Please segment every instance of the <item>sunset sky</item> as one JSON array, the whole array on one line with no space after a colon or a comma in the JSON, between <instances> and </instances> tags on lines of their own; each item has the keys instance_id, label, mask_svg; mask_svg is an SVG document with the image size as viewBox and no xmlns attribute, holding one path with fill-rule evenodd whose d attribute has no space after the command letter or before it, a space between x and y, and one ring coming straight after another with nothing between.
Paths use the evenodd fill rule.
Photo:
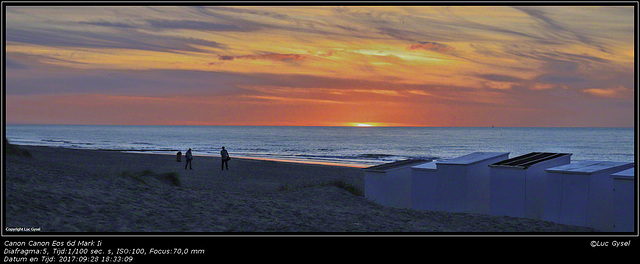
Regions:
<instances>
[{"instance_id":1,"label":"sunset sky","mask_svg":"<svg viewBox=\"0 0 640 264\"><path fill-rule=\"evenodd\" d=\"M194 125L259 125L348 126L360 124L386 126L595 126L634 127L634 79L635 35L634 6L234 6L27 6L5 5L5 115L7 124Z\"/></svg>"}]
</instances>

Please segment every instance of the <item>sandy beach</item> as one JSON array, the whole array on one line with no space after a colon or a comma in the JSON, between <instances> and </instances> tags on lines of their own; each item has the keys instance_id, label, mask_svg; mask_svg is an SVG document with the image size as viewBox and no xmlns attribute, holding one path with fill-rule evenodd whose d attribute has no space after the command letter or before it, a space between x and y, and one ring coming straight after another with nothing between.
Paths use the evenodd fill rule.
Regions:
<instances>
[{"instance_id":1,"label":"sandy beach","mask_svg":"<svg viewBox=\"0 0 640 264\"><path fill-rule=\"evenodd\" d=\"M507 232L560 233L593 232L590 228L564 225L538 220L482 215L412 210L383 207L344 189L327 184L332 181L348 184L364 191L364 173L360 168L234 158L229 163L229 170L220 171L220 158L195 156L192 164L194 170L184 169L184 159L179 163L173 155L125 153L113 151L78 150L43 147L20 146L31 153L31 158L13 154L5 156L6 218L5 229L13 227L33 227L42 232L197 232L219 234L243 232L260 234L265 233L307 234L311 233L343 234L376 233L426 234L472 232ZM173 177L160 175L168 173Z\"/></svg>"}]
</instances>

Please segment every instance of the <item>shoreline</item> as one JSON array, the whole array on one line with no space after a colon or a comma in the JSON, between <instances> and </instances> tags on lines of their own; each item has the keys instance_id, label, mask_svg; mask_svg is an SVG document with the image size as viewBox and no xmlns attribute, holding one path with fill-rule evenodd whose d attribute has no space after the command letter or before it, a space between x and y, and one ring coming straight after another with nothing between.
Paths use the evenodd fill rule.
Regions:
<instances>
[{"instance_id":1,"label":"shoreline","mask_svg":"<svg viewBox=\"0 0 640 264\"><path fill-rule=\"evenodd\" d=\"M288 163L294 163L314 165L333 166L343 167L358 168L364 168L369 167L369 165L351 164L328 162L308 160L292 160L272 158L255 157L239 156L236 158L242 159L253 160L268 161Z\"/></svg>"},{"instance_id":2,"label":"shoreline","mask_svg":"<svg viewBox=\"0 0 640 264\"><path fill-rule=\"evenodd\" d=\"M289 159L285 158L256 157L239 155L233 155L232 158L255 160L259 160L281 162L294 163L311 164L331 166L349 167L358 168L364 168L384 163L384 162L368 164L355 162L346 162L334 161L336 162L308 159L297 159L293 158ZM57 146L33 145L12 144L16 146L28 148L34 147L38 148L42 147L47 148L55 148L77 150L102 151L111 152L129 153L136 154L159 155L176 156L178 150L175 150L173 154L168 151L147 150L134 150L112 149L100 149L80 148L76 148ZM195 154L192 156L196 157L219 158L219 156L215 154Z\"/></svg>"},{"instance_id":3,"label":"shoreline","mask_svg":"<svg viewBox=\"0 0 640 264\"><path fill-rule=\"evenodd\" d=\"M354 164L341 163L335 162L331 162L311 160L280 159L276 158L259 157L241 156L237 156L233 155L231 159L240 159L251 160L268 161L288 163L295 163L315 165L334 166L342 167L361 168L365 168L374 165ZM112 150L103 150L106 151L115 151L123 153L143 154L160 155L166 155L175 157L177 154L163 153L150 152L136 151ZM219 156L213 155L197 154L192 155L195 157L216 158L220 158Z\"/></svg>"},{"instance_id":4,"label":"shoreline","mask_svg":"<svg viewBox=\"0 0 640 264\"><path fill-rule=\"evenodd\" d=\"M326 183L340 181L364 190L364 174L361 168L237 158L229 161L229 170L221 170L220 158L195 156L193 162L193 170L184 169L185 161L177 163L175 156L126 153L107 151L20 146L30 152L31 157L5 155L6 220L4 229L5 235L46 234L50 232L95 233L118 234L123 232L146 233L170 232L220 235L249 234L263 235L284 234L300 235L317 234L335 235L380 234L410 235L509 234L575 235L594 234L592 229L529 219L472 214L414 210L384 207L346 190ZM32 227L41 231L36 233L18 232L6 232L12 227ZM179 180L173 183L164 178L167 173Z\"/></svg>"}]
</instances>

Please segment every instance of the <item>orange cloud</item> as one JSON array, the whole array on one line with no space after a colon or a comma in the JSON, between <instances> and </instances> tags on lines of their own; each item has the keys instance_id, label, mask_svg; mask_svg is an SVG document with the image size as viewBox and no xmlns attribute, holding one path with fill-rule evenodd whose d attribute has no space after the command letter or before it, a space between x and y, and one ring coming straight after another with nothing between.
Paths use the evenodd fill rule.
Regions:
<instances>
[{"instance_id":1,"label":"orange cloud","mask_svg":"<svg viewBox=\"0 0 640 264\"><path fill-rule=\"evenodd\" d=\"M454 48L450 46L444 44L433 42L419 42L419 44L414 44L408 47L409 50L414 50L419 49L429 51L433 51L441 53L444 53L449 52L454 50Z\"/></svg>"},{"instance_id":2,"label":"orange cloud","mask_svg":"<svg viewBox=\"0 0 640 264\"><path fill-rule=\"evenodd\" d=\"M583 92L587 93L594 96L610 98L624 98L632 95L633 93L633 89L631 89L621 86L619 86L615 88L608 88L602 89L598 88L588 89L583 90Z\"/></svg>"}]
</instances>

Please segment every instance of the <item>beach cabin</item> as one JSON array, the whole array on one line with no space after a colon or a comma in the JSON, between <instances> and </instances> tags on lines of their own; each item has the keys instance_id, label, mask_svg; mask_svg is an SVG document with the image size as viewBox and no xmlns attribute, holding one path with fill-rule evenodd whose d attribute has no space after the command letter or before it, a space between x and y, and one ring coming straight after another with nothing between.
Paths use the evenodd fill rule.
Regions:
<instances>
[{"instance_id":1,"label":"beach cabin","mask_svg":"<svg viewBox=\"0 0 640 264\"><path fill-rule=\"evenodd\" d=\"M614 232L634 232L635 223L634 222L635 217L634 194L634 175L635 167L612 174L611 176L613 181L613 214Z\"/></svg>"},{"instance_id":2,"label":"beach cabin","mask_svg":"<svg viewBox=\"0 0 640 264\"><path fill-rule=\"evenodd\" d=\"M517 217L523 217L535 219L542 219L546 181L545 169L564 165L570 163L570 158L572 154L568 153L534 152L509 159L489 165L490 169L490 214Z\"/></svg>"},{"instance_id":3,"label":"beach cabin","mask_svg":"<svg viewBox=\"0 0 640 264\"><path fill-rule=\"evenodd\" d=\"M475 152L470 154L451 159L436 162L436 178L437 184L435 196L440 211L474 213L488 213L489 205L490 178L488 165L508 158L509 152ZM430 201L417 202L423 204Z\"/></svg>"},{"instance_id":4,"label":"beach cabin","mask_svg":"<svg viewBox=\"0 0 640 264\"><path fill-rule=\"evenodd\" d=\"M390 163L383 164L370 167L364 169L365 177L365 198L369 199L381 205L385 206L403 208L411 208L411 167L423 163L431 162L428 160L403 160Z\"/></svg>"},{"instance_id":5,"label":"beach cabin","mask_svg":"<svg viewBox=\"0 0 640 264\"><path fill-rule=\"evenodd\" d=\"M548 190L545 203L547 209L542 219L564 224L592 227L600 231L609 232L614 231L613 214L613 179L611 175L633 167L633 163L605 161L582 161L572 164L549 168L546 171L548 175Z\"/></svg>"},{"instance_id":6,"label":"beach cabin","mask_svg":"<svg viewBox=\"0 0 640 264\"><path fill-rule=\"evenodd\" d=\"M440 181L436 173L436 162L428 162L420 165L412 166L412 183L411 187L412 207L413 209L422 210L430 210L437 211L442 209L440 205L439 195Z\"/></svg>"}]
</instances>

